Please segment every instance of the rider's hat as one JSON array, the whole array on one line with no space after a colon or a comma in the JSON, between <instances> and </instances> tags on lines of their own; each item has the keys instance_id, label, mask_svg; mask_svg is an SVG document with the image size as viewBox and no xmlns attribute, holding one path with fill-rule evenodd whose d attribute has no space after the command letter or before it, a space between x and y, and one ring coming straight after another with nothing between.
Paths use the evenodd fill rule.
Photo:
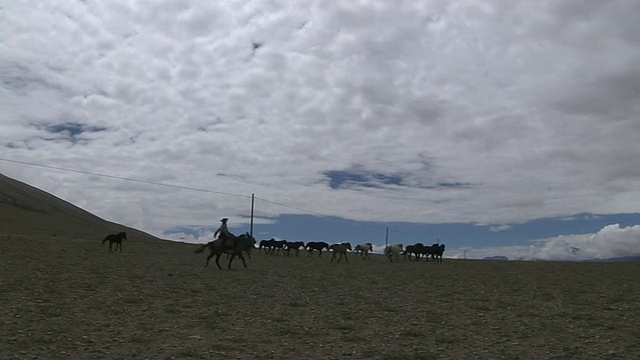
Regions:
<instances>
[{"instance_id":1,"label":"rider's hat","mask_svg":"<svg viewBox=\"0 0 640 360\"><path fill-rule=\"evenodd\" d=\"M228 218L224 217L226 218L223 218L219 221L224 222L228 221Z\"/></svg>"}]
</instances>

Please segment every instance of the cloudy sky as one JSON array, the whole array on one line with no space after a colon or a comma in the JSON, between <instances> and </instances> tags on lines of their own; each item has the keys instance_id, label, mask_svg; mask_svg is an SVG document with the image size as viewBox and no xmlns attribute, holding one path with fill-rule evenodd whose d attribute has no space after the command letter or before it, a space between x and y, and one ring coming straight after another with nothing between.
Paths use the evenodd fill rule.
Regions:
<instances>
[{"instance_id":1,"label":"cloudy sky","mask_svg":"<svg viewBox=\"0 0 640 360\"><path fill-rule=\"evenodd\" d=\"M640 255L640 164L640 1L206 1L91 1L21 2L0 0L0 172L40 188L107 219L132 226L164 238L194 242L209 241L220 217L229 217L233 232L250 230L251 194L255 194L253 234L265 238L386 243L445 242L450 256L500 255L549 258Z\"/></svg>"}]
</instances>

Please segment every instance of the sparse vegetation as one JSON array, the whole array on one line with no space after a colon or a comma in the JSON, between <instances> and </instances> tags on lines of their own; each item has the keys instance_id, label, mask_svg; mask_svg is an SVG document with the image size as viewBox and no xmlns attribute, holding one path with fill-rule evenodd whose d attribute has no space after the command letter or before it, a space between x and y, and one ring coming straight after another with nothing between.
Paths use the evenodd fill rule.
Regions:
<instances>
[{"instance_id":1,"label":"sparse vegetation","mask_svg":"<svg viewBox=\"0 0 640 360\"><path fill-rule=\"evenodd\" d=\"M0 264L2 293L0 347L2 359L61 358L150 358L201 359L215 358L278 359L287 358L420 359L573 358L637 358L640 354L637 325L640 320L640 285L637 280L640 264L618 263L536 263L445 260L444 264L406 262L392 263L378 254L369 261L355 260L349 263L330 264L330 257L288 257L254 254L246 270L239 263L230 271L202 267L204 257L192 253L195 245L129 240L123 253L108 253L98 238L90 241L86 239L1 236Z\"/></svg>"}]
</instances>

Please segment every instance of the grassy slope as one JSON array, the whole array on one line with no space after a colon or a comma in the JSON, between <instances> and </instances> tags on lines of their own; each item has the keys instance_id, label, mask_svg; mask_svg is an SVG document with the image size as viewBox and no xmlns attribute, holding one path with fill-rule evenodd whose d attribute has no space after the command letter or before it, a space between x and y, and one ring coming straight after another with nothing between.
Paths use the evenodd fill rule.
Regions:
<instances>
[{"instance_id":1,"label":"grassy slope","mask_svg":"<svg viewBox=\"0 0 640 360\"><path fill-rule=\"evenodd\" d=\"M55 242L37 238L0 239L0 265L2 296L0 342L1 358L67 358L100 359L150 358L205 359L222 358L271 359L294 358L331 359L343 358L364 359L635 358L639 357L640 284L637 280L640 263L582 263L461 261L447 260L443 263L390 263L379 255L365 262L350 254L350 263L331 263L329 255L319 258L254 255L245 269L236 261L231 271L203 266L206 255L193 253L196 245L167 242L124 242L124 253L106 253L106 246L77 239Z\"/></svg>"},{"instance_id":2,"label":"grassy slope","mask_svg":"<svg viewBox=\"0 0 640 360\"><path fill-rule=\"evenodd\" d=\"M365 262L350 255L351 263L329 263L330 257L319 258L254 255L244 270L237 261L232 272L203 267L206 255L192 253L196 246L159 240L141 232L104 221L56 197L0 175L0 340L0 359L98 359L165 358L188 359L238 358L255 359L311 358L397 359L640 358L640 300L639 263L575 263L447 260L439 266L433 263L390 263L379 255ZM107 246L99 243L104 234L124 230L131 233L122 253L106 253Z\"/></svg>"},{"instance_id":3,"label":"grassy slope","mask_svg":"<svg viewBox=\"0 0 640 360\"><path fill-rule=\"evenodd\" d=\"M74 205L43 191L0 174L0 234L51 236L71 238L104 238L107 234L122 231L127 231L129 235L141 240L157 240L156 238L146 233L104 220Z\"/></svg>"}]
</instances>

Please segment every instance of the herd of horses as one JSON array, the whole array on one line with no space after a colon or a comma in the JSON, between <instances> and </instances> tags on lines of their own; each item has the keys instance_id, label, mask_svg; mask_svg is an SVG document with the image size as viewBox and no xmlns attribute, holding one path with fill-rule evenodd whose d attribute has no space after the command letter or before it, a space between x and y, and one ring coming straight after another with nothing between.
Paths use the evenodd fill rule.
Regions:
<instances>
[{"instance_id":1,"label":"herd of horses","mask_svg":"<svg viewBox=\"0 0 640 360\"><path fill-rule=\"evenodd\" d=\"M428 262L429 258L441 264L443 254L445 250L445 245L437 243L430 246L427 246L421 243L416 243L418 244L408 245L403 251L403 245L399 244L388 246L384 249L384 254L392 263L394 258L399 262L400 255L404 255L404 260L412 261L412 256L415 256L415 261L419 261L422 257Z\"/></svg>"},{"instance_id":2,"label":"herd of horses","mask_svg":"<svg viewBox=\"0 0 640 360\"><path fill-rule=\"evenodd\" d=\"M258 246L258 250L266 254L291 256L292 249L295 255L299 256L300 250L307 251L307 256L311 257L316 250L320 258L324 250L333 252L331 262L340 262L343 258L348 262L347 252L351 251L355 254L359 254L362 260L369 260L369 253L373 251L373 245L369 243L359 244L354 247L348 242L329 244L325 242L310 242L279 240L272 238L268 240L261 240ZM233 246L226 246L222 239L217 239L202 245L193 252L197 254L202 253L209 248L209 253L204 266L208 266L210 259L216 255L215 263L222 270L219 260L222 255L226 253L229 260L227 268L231 270L231 263L237 256L241 259L245 268L247 267L243 252L251 259L251 250L255 248L256 240L248 233L233 237ZM388 258L390 262L400 261L400 256L404 255L404 260L412 261L414 256L416 262L423 258L427 261L431 258L435 262L441 263L445 248L444 244L435 244L428 246L421 243L417 243L404 248L402 244L388 245L383 252L384 256ZM102 243L109 241L109 252L113 252L111 245L115 244L115 250L122 252L122 241L127 239L125 231L117 234L111 234L104 238Z\"/></svg>"}]
</instances>

